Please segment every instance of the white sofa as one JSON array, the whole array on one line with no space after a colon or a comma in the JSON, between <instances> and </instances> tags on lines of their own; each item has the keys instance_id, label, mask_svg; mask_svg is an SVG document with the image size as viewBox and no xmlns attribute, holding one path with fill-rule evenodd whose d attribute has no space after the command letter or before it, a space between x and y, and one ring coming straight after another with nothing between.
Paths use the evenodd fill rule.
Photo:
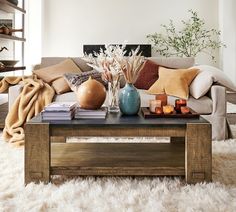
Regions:
<instances>
[{"instance_id":1,"label":"white sofa","mask_svg":"<svg viewBox=\"0 0 236 212\"><path fill-rule=\"evenodd\" d=\"M214 140L223 140L228 138L229 133L229 129L226 118L226 90L224 87L217 85L213 85L208 93L204 96L199 99L195 99L191 95L186 104L194 110L199 113L206 119L211 122L212 126L212 136ZM185 59L167 58L163 59L157 58L149 58L155 61L162 65L167 66L175 68L188 68L194 65L194 60L190 58ZM12 86L9 90L9 109L21 91L22 87L21 85ZM75 101L77 96L72 92L68 92L60 95L55 95L54 100L58 102L67 101ZM60 58L42 58L42 63L37 68L50 66L55 64L65 59L66 58ZM141 106L148 106L149 100L155 98L154 96L146 93L145 90L139 90L141 98ZM75 59L78 65L82 70L89 69L84 63L81 63L81 60ZM172 96L168 96L168 103L174 104L176 98ZM106 105L107 98L105 103Z\"/></svg>"}]
</instances>

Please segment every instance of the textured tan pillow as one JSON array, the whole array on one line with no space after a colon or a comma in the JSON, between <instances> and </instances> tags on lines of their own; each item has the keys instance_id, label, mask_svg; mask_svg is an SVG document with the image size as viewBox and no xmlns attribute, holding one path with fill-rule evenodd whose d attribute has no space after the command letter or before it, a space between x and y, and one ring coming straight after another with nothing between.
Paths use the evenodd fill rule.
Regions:
<instances>
[{"instance_id":1,"label":"textured tan pillow","mask_svg":"<svg viewBox=\"0 0 236 212\"><path fill-rule=\"evenodd\" d=\"M34 70L33 73L35 74L44 81L48 83L51 83L57 94L61 94L70 91L70 88L64 78L64 74L69 73L81 73L81 71L79 67L71 60L73 59L66 59L58 64L44 68L38 70Z\"/></svg>"},{"instance_id":2,"label":"textured tan pillow","mask_svg":"<svg viewBox=\"0 0 236 212\"><path fill-rule=\"evenodd\" d=\"M61 77L53 81L51 85L52 85L52 86L56 92L57 94L61 94L71 91L71 89L66 81L65 80L63 76L63 78ZM64 83L66 82L66 84Z\"/></svg>"},{"instance_id":3,"label":"textured tan pillow","mask_svg":"<svg viewBox=\"0 0 236 212\"><path fill-rule=\"evenodd\" d=\"M167 95L179 97L179 98L188 99L189 95L189 86L194 78L195 78L199 71L199 69L169 69L161 67L159 69L159 79L151 86L147 92L150 94L159 94L166 93Z\"/></svg>"}]
</instances>

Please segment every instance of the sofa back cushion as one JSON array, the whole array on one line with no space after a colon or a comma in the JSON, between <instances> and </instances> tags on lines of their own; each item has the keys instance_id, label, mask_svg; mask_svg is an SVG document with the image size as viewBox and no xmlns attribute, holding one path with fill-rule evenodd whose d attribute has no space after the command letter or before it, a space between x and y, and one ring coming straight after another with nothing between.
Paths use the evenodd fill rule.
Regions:
<instances>
[{"instance_id":1,"label":"sofa back cushion","mask_svg":"<svg viewBox=\"0 0 236 212\"><path fill-rule=\"evenodd\" d=\"M42 57L41 60L40 68L44 68L55 65L69 58L65 57Z\"/></svg>"},{"instance_id":2,"label":"sofa back cushion","mask_svg":"<svg viewBox=\"0 0 236 212\"><path fill-rule=\"evenodd\" d=\"M93 68L87 65L87 62L81 57L75 57L71 58L81 70L83 72L93 71L92 70Z\"/></svg>"},{"instance_id":3,"label":"sofa back cushion","mask_svg":"<svg viewBox=\"0 0 236 212\"><path fill-rule=\"evenodd\" d=\"M41 59L41 63L40 68L43 68L58 64L59 63L67 59L69 59L68 57L42 57ZM72 59L75 64L79 67L82 72L92 71L92 67L88 66L86 61L83 58L79 57L72 57L74 58L69 58Z\"/></svg>"},{"instance_id":4,"label":"sofa back cushion","mask_svg":"<svg viewBox=\"0 0 236 212\"><path fill-rule=\"evenodd\" d=\"M195 59L192 57L183 58L181 57L150 57L148 59L158 64L158 65L171 68L180 69L190 68L190 67L194 66L195 62Z\"/></svg>"}]
</instances>

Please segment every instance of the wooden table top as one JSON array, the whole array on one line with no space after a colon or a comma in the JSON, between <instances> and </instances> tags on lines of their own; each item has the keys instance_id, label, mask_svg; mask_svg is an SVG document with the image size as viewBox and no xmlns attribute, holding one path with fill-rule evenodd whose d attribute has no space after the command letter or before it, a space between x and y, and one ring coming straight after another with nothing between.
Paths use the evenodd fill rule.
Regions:
<instances>
[{"instance_id":1,"label":"wooden table top","mask_svg":"<svg viewBox=\"0 0 236 212\"><path fill-rule=\"evenodd\" d=\"M28 122L27 123L34 124L45 123L49 123L51 127L52 126L61 126L63 125L67 127L71 126L86 127L92 127L90 126L99 127L158 127L184 127L189 123L210 123L202 117L198 118L161 118L145 119L141 113L141 111L138 115L132 116L123 116L122 114L118 113L116 114L108 113L106 119L75 119L67 121L69 120L46 121L42 121L41 116L40 114L35 117Z\"/></svg>"}]
</instances>

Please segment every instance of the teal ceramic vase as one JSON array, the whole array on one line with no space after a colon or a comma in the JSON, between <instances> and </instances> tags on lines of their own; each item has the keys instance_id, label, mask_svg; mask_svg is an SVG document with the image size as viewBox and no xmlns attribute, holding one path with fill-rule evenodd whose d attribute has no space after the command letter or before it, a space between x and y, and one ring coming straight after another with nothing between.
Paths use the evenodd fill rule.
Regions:
<instances>
[{"instance_id":1,"label":"teal ceramic vase","mask_svg":"<svg viewBox=\"0 0 236 212\"><path fill-rule=\"evenodd\" d=\"M122 89L119 95L119 103L120 111L125 115L135 115L139 112L140 106L140 97L139 93L135 87L130 83L126 83L125 87Z\"/></svg>"}]
</instances>

